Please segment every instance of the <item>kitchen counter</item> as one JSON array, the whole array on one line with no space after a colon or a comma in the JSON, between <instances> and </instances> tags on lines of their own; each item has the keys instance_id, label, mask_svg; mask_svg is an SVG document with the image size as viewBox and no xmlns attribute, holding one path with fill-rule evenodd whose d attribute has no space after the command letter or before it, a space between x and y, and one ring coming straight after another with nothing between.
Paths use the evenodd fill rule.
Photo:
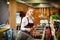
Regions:
<instances>
[{"instance_id":1,"label":"kitchen counter","mask_svg":"<svg viewBox=\"0 0 60 40\"><path fill-rule=\"evenodd\" d=\"M0 28L0 33L4 32L10 29L11 28Z\"/></svg>"},{"instance_id":2,"label":"kitchen counter","mask_svg":"<svg viewBox=\"0 0 60 40\"><path fill-rule=\"evenodd\" d=\"M2 40L2 33L10 29L10 27L5 27L5 26L0 28L0 40ZM7 25L6 25L7 26Z\"/></svg>"}]
</instances>

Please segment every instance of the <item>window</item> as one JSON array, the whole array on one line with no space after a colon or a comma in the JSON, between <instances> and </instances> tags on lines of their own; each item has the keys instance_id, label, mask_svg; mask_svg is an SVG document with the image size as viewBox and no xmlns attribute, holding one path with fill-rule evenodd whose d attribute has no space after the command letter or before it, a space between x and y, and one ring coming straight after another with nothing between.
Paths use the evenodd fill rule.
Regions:
<instances>
[{"instance_id":1,"label":"window","mask_svg":"<svg viewBox=\"0 0 60 40\"><path fill-rule=\"evenodd\" d=\"M20 14L22 13L16 13L16 24L21 24L21 17Z\"/></svg>"}]
</instances>

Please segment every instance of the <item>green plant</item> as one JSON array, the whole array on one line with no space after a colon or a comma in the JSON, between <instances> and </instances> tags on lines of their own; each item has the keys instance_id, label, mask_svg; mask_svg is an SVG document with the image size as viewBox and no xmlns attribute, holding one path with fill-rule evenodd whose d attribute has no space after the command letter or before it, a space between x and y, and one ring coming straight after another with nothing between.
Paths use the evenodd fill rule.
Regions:
<instances>
[{"instance_id":1,"label":"green plant","mask_svg":"<svg viewBox=\"0 0 60 40\"><path fill-rule=\"evenodd\" d=\"M56 14L51 16L50 18L53 20L56 19L60 19L60 17L56 12Z\"/></svg>"}]
</instances>

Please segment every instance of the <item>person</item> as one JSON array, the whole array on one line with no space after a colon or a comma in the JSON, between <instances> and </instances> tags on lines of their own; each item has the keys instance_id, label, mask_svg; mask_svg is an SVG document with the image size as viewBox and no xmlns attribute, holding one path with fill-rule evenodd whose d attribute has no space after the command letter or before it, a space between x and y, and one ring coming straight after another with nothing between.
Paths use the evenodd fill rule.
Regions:
<instances>
[{"instance_id":1,"label":"person","mask_svg":"<svg viewBox=\"0 0 60 40\"><path fill-rule=\"evenodd\" d=\"M33 10L35 9L29 8L28 9L25 17L22 18L21 29L21 31L19 31L17 36L17 40L34 40L34 37L33 39L30 33L33 31L34 23L34 19L32 15L33 15Z\"/></svg>"},{"instance_id":2,"label":"person","mask_svg":"<svg viewBox=\"0 0 60 40\"><path fill-rule=\"evenodd\" d=\"M21 31L23 31L29 34L30 34L30 32L34 29L32 29L34 25L34 19L32 15L33 15L33 9L31 8L29 8L27 12L25 17L23 17L21 25Z\"/></svg>"}]
</instances>

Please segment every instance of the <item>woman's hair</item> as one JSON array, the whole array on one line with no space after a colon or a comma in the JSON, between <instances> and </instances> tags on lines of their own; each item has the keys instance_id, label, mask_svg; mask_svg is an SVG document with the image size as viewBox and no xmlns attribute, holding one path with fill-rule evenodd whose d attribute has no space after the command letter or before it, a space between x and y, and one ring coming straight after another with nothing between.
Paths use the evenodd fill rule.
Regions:
<instances>
[{"instance_id":1,"label":"woman's hair","mask_svg":"<svg viewBox=\"0 0 60 40\"><path fill-rule=\"evenodd\" d=\"M27 13L26 11L26 16L29 16L29 12L34 10L32 9L34 8L28 8Z\"/></svg>"}]
</instances>

